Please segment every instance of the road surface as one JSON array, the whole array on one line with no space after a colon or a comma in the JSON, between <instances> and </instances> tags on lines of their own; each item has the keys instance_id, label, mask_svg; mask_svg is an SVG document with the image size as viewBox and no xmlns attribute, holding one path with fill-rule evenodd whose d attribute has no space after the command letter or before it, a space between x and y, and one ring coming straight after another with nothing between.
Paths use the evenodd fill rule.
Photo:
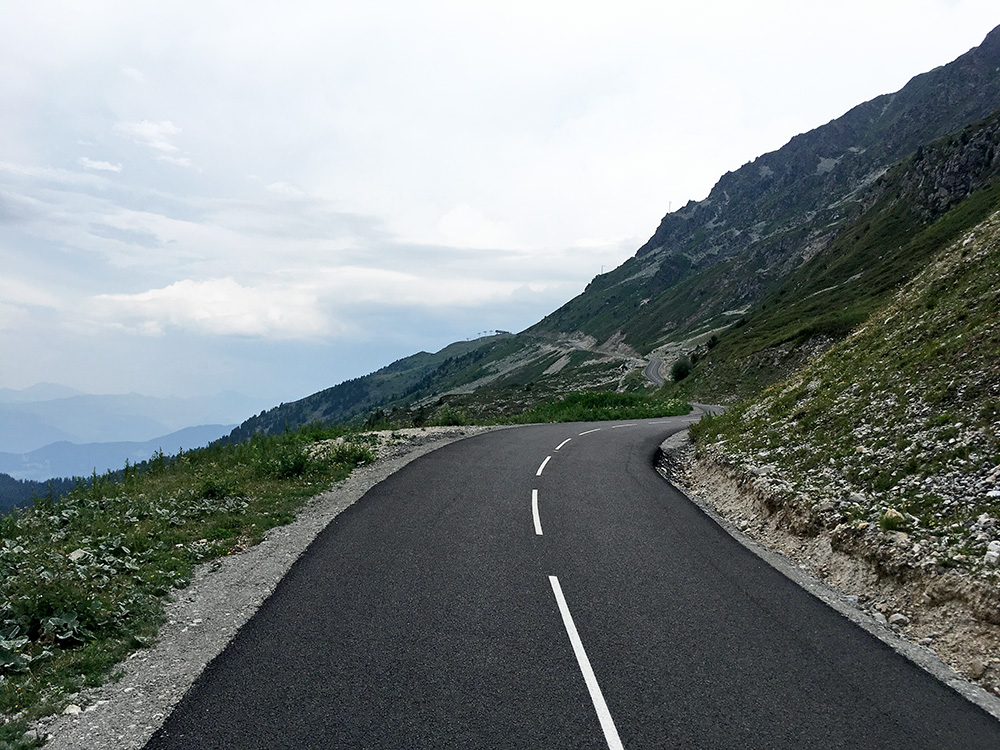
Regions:
<instances>
[{"instance_id":1,"label":"road surface","mask_svg":"<svg viewBox=\"0 0 1000 750\"><path fill-rule=\"evenodd\" d=\"M665 381L661 371L663 362L657 358L650 358L649 362L645 368L643 373L646 378L658 387L662 387Z\"/></svg>"},{"instance_id":2,"label":"road surface","mask_svg":"<svg viewBox=\"0 0 1000 750\"><path fill-rule=\"evenodd\" d=\"M461 441L422 457L381 483L327 527L225 651L208 667L146 749L363 748L999 748L1000 723L780 575L730 537L651 469L657 445L691 419L674 418L628 423L539 425L499 431Z\"/></svg>"}]
</instances>

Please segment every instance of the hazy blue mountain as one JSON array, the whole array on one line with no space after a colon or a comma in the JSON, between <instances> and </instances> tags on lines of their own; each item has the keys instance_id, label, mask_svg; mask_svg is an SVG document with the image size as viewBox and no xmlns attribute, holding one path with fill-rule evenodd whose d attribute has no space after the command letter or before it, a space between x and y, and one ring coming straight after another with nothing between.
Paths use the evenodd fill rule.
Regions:
<instances>
[{"instance_id":1,"label":"hazy blue mountain","mask_svg":"<svg viewBox=\"0 0 1000 750\"><path fill-rule=\"evenodd\" d=\"M67 386L52 383L42 382L24 389L0 388L0 403L20 403L51 400L75 396L86 395L82 392Z\"/></svg>"},{"instance_id":2,"label":"hazy blue mountain","mask_svg":"<svg viewBox=\"0 0 1000 750\"><path fill-rule=\"evenodd\" d=\"M127 460L133 464L147 460L156 452L161 451L166 455L173 455L180 451L201 447L228 434L234 425L205 425L187 428L143 442L116 442L77 444L66 441L60 441L26 453L0 453L0 471L17 480L41 481L55 477L88 477L96 470L98 474L122 468Z\"/></svg>"},{"instance_id":3,"label":"hazy blue mountain","mask_svg":"<svg viewBox=\"0 0 1000 750\"><path fill-rule=\"evenodd\" d=\"M117 442L146 442L194 425L217 424L236 424L247 418L260 405L247 397L231 391L207 397L190 398L154 397L137 394L115 395L77 395L45 400L4 402L0 399L0 452L25 454L56 442L65 441L79 444ZM47 394L56 392L54 386L18 392L21 400L31 393Z\"/></svg>"}]
</instances>

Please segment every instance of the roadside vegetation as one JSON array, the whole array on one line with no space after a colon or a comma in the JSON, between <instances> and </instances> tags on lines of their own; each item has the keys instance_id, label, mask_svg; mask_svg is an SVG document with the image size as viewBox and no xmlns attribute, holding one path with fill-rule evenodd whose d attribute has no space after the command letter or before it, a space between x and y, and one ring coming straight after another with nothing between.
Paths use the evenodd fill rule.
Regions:
<instances>
[{"instance_id":1,"label":"roadside vegetation","mask_svg":"<svg viewBox=\"0 0 1000 750\"><path fill-rule=\"evenodd\" d=\"M310 427L276 436L259 436L235 445L219 444L169 459L160 455L146 463L79 483L64 499L39 498L34 505L0 517L0 748L34 748L35 740L22 738L29 721L62 709L76 692L114 676L115 664L135 650L151 644L162 621L165 596L189 583L196 564L240 551L262 540L267 529L290 522L304 502L373 457L364 437L339 428ZM309 451L313 442L343 436L347 438L331 452Z\"/></svg>"},{"instance_id":2,"label":"roadside vegetation","mask_svg":"<svg viewBox=\"0 0 1000 750\"><path fill-rule=\"evenodd\" d=\"M413 410L401 409L375 412L367 424L368 429L393 429L405 427L441 426L510 425L558 422L576 422L643 419L687 414L691 408L690 403L674 398L665 398L648 391L575 391L543 398L507 389L497 389L470 395L443 399L433 406L422 406ZM519 407L516 411L512 410L512 403Z\"/></svg>"},{"instance_id":3,"label":"roadside vegetation","mask_svg":"<svg viewBox=\"0 0 1000 750\"><path fill-rule=\"evenodd\" d=\"M662 399L646 393L622 393L606 392L577 392L542 403L511 421L515 423L626 420L684 415L691 410L690 404L676 399Z\"/></svg>"},{"instance_id":4,"label":"roadside vegetation","mask_svg":"<svg viewBox=\"0 0 1000 750\"><path fill-rule=\"evenodd\" d=\"M1000 213L995 215L944 251L887 305L867 319L862 326L789 379L692 430L701 450L715 451L756 473L784 477L790 497L805 496L820 510L821 523L861 537L902 530L917 550L915 564L996 574L996 557L990 562L988 552L1000 537L1000 347Z\"/></svg>"},{"instance_id":5,"label":"roadside vegetation","mask_svg":"<svg viewBox=\"0 0 1000 750\"><path fill-rule=\"evenodd\" d=\"M304 503L350 473L355 467L374 460L377 440L370 430L406 427L636 419L688 413L689 404L638 393L575 392L542 400L521 414L471 418L468 413L447 403L435 408L376 413L364 428L313 424L277 435L258 434L238 443L220 443L173 457L157 456L148 462L82 481L67 496L36 498L34 505L0 516L0 750L35 748L40 740L24 733L34 719L63 710L81 689L114 679L116 665L134 651L152 644L163 621L165 599L190 582L195 565L242 551L261 541L268 529L291 522Z\"/></svg>"}]
</instances>

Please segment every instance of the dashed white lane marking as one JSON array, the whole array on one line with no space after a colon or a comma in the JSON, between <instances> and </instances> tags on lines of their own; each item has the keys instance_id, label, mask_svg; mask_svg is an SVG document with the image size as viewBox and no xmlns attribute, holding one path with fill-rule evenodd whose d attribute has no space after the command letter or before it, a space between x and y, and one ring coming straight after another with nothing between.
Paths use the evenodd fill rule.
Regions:
<instances>
[{"instance_id":1,"label":"dashed white lane marking","mask_svg":"<svg viewBox=\"0 0 1000 750\"><path fill-rule=\"evenodd\" d=\"M542 535L538 503L538 489L532 489L532 512L535 531L536 535Z\"/></svg>"},{"instance_id":2,"label":"dashed white lane marking","mask_svg":"<svg viewBox=\"0 0 1000 750\"><path fill-rule=\"evenodd\" d=\"M567 438L555 448L555 451L558 451L563 447L569 442L573 439L571 438Z\"/></svg>"},{"instance_id":3,"label":"dashed white lane marking","mask_svg":"<svg viewBox=\"0 0 1000 750\"><path fill-rule=\"evenodd\" d=\"M581 641L556 576L548 576L566 629L575 655L587 686L608 745L610 750L623 750L623 746Z\"/></svg>"},{"instance_id":4,"label":"dashed white lane marking","mask_svg":"<svg viewBox=\"0 0 1000 750\"><path fill-rule=\"evenodd\" d=\"M615 429L623 427L627 427L636 426L636 424L634 423L630 423L628 424L613 425L610 429Z\"/></svg>"},{"instance_id":5,"label":"dashed white lane marking","mask_svg":"<svg viewBox=\"0 0 1000 750\"><path fill-rule=\"evenodd\" d=\"M551 458L551 455L546 457L539 467L536 473L536 476L541 476L544 469Z\"/></svg>"},{"instance_id":6,"label":"dashed white lane marking","mask_svg":"<svg viewBox=\"0 0 1000 750\"><path fill-rule=\"evenodd\" d=\"M603 428L596 428L578 434L581 436L593 433L601 430Z\"/></svg>"}]
</instances>

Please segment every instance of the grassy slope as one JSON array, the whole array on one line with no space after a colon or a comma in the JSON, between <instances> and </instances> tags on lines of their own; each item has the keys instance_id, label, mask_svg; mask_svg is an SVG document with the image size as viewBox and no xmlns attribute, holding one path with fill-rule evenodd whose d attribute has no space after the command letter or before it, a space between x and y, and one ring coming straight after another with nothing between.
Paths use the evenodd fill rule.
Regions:
<instances>
[{"instance_id":1,"label":"grassy slope","mask_svg":"<svg viewBox=\"0 0 1000 750\"><path fill-rule=\"evenodd\" d=\"M510 335L503 334L470 341L456 342L436 353L422 352L399 360L371 374L347 381L294 402L280 405L246 421L232 433L233 440L243 440L257 433L277 434L288 428L294 429L313 422L340 423L365 418L373 410L390 406L403 400L413 401L437 387L441 388L473 380L481 374L483 363L492 357L501 356L510 348L521 346Z\"/></svg>"},{"instance_id":2,"label":"grassy slope","mask_svg":"<svg viewBox=\"0 0 1000 750\"><path fill-rule=\"evenodd\" d=\"M905 526L915 539L935 540L943 551L943 563L977 567L990 536L976 531L981 514L1000 517L1000 431L1000 316L1000 216L999 212L959 237L851 336L837 344L789 380L695 430L700 444L722 446L726 453L748 463L774 463L797 490L831 492L844 522L884 525L888 506L909 515Z\"/></svg>"},{"instance_id":3,"label":"grassy slope","mask_svg":"<svg viewBox=\"0 0 1000 750\"><path fill-rule=\"evenodd\" d=\"M318 454L310 448L316 441L344 434L343 429L319 430L312 428L272 437L259 436L238 445L219 445L194 451L168 461L161 457L139 467L127 467L121 474L96 477L57 503L45 500L0 518L0 746L32 747L18 739L28 720L61 708L66 695L106 679L116 662L152 640L162 619L162 597L189 581L195 564L234 552L260 541L267 529L293 520L296 510L308 499L372 456L363 439L347 443L330 453Z\"/></svg>"}]
</instances>

